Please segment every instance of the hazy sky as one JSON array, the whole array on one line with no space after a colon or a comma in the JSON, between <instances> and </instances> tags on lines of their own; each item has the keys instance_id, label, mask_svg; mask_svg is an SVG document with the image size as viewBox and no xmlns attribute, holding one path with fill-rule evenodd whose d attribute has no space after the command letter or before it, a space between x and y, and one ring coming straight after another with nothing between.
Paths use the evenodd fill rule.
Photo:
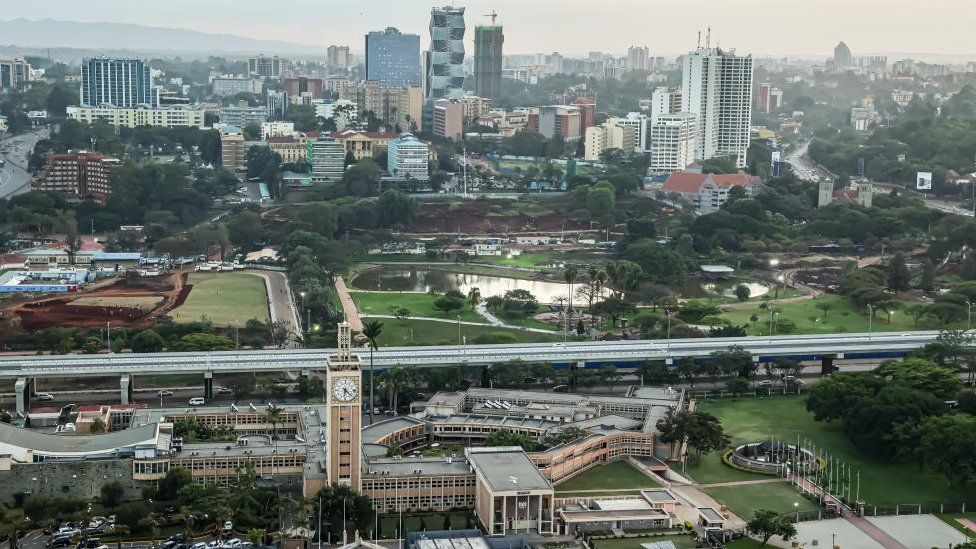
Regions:
<instances>
[{"instance_id":1,"label":"hazy sky","mask_svg":"<svg viewBox=\"0 0 976 549\"><path fill-rule=\"evenodd\" d=\"M578 53L594 50L622 53L631 44L647 44L655 54L679 53L695 46L697 31L711 25L714 38L720 45L759 55L786 53L827 57L838 40L845 40L856 54L876 52L923 52L957 54L976 53L976 12L970 0L668 0L473 0L456 4L466 6L468 27L487 20L480 15L496 10L506 31L505 53L551 52ZM364 32L391 26L426 37L431 1L405 0L0 0L0 19L18 18L126 22L323 45L346 44L361 52Z\"/></svg>"}]
</instances>

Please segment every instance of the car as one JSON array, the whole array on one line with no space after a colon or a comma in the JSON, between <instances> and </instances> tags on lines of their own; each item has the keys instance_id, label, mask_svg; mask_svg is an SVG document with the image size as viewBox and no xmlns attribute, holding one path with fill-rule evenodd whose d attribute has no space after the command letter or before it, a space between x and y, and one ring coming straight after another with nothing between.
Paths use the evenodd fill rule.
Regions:
<instances>
[{"instance_id":1,"label":"car","mask_svg":"<svg viewBox=\"0 0 976 549\"><path fill-rule=\"evenodd\" d=\"M60 547L68 547L70 543L70 538L68 537L63 536L59 537L51 538L47 543L47 547L53 548Z\"/></svg>"},{"instance_id":2,"label":"car","mask_svg":"<svg viewBox=\"0 0 976 549\"><path fill-rule=\"evenodd\" d=\"M224 387L216 387L214 391L218 394L230 394L233 392L230 388Z\"/></svg>"},{"instance_id":3,"label":"car","mask_svg":"<svg viewBox=\"0 0 976 549\"><path fill-rule=\"evenodd\" d=\"M178 533L168 537L166 541L179 542L181 543L185 541L185 534L182 533Z\"/></svg>"},{"instance_id":4,"label":"car","mask_svg":"<svg viewBox=\"0 0 976 549\"><path fill-rule=\"evenodd\" d=\"M768 387L772 385L772 381L770 380L762 380L757 383L757 386L764 387Z\"/></svg>"},{"instance_id":5,"label":"car","mask_svg":"<svg viewBox=\"0 0 976 549\"><path fill-rule=\"evenodd\" d=\"M224 522L223 529L226 530L233 530L234 527L233 522L228 520Z\"/></svg>"},{"instance_id":6,"label":"car","mask_svg":"<svg viewBox=\"0 0 976 549\"><path fill-rule=\"evenodd\" d=\"M197 542L190 545L189 549L207 549L209 543L205 542Z\"/></svg>"},{"instance_id":7,"label":"car","mask_svg":"<svg viewBox=\"0 0 976 549\"><path fill-rule=\"evenodd\" d=\"M50 401L54 400L54 396L49 393L37 393L36 398L36 400L41 401Z\"/></svg>"},{"instance_id":8,"label":"car","mask_svg":"<svg viewBox=\"0 0 976 549\"><path fill-rule=\"evenodd\" d=\"M106 521L110 524L115 524L117 519L116 515L112 514L114 515L109 515L106 519Z\"/></svg>"},{"instance_id":9,"label":"car","mask_svg":"<svg viewBox=\"0 0 976 549\"><path fill-rule=\"evenodd\" d=\"M230 549L238 549L242 546L242 541L238 538L231 538L224 542L222 547Z\"/></svg>"},{"instance_id":10,"label":"car","mask_svg":"<svg viewBox=\"0 0 976 549\"><path fill-rule=\"evenodd\" d=\"M89 536L94 535L100 535L106 532L105 528L101 527L89 527L84 530L84 534Z\"/></svg>"},{"instance_id":11,"label":"car","mask_svg":"<svg viewBox=\"0 0 976 549\"><path fill-rule=\"evenodd\" d=\"M94 549L102 544L99 538L89 538L86 540L84 540L78 543L77 548L80 549Z\"/></svg>"},{"instance_id":12,"label":"car","mask_svg":"<svg viewBox=\"0 0 976 549\"><path fill-rule=\"evenodd\" d=\"M190 399L189 398L188 404L191 406L201 406L205 404L205 398L201 397L194 397Z\"/></svg>"},{"instance_id":13,"label":"car","mask_svg":"<svg viewBox=\"0 0 976 549\"><path fill-rule=\"evenodd\" d=\"M161 397L172 397L174 394L174 392L170 390L162 390L158 391L158 396Z\"/></svg>"},{"instance_id":14,"label":"car","mask_svg":"<svg viewBox=\"0 0 976 549\"><path fill-rule=\"evenodd\" d=\"M164 508L163 513L165 516L170 517L175 514L176 510L177 509L173 506L166 506L168 507Z\"/></svg>"}]
</instances>

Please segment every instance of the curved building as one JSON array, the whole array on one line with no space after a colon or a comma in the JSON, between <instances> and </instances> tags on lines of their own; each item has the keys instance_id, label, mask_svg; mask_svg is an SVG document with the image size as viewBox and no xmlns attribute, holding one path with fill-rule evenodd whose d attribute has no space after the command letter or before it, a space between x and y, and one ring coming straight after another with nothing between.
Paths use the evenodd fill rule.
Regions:
<instances>
[{"instance_id":1,"label":"curved building","mask_svg":"<svg viewBox=\"0 0 976 549\"><path fill-rule=\"evenodd\" d=\"M446 6L439 8L432 8L429 28L431 40L430 47L425 56L426 66L425 90L427 98L440 99L458 99L463 95L464 73L463 64L465 52L464 45L465 24L463 7Z\"/></svg>"}]
</instances>

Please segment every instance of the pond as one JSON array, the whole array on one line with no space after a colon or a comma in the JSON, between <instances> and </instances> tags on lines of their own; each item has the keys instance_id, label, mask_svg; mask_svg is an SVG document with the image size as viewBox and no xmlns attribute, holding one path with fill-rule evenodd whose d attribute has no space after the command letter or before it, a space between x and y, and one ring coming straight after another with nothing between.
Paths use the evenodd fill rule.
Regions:
<instances>
[{"instance_id":1,"label":"pond","mask_svg":"<svg viewBox=\"0 0 976 549\"><path fill-rule=\"evenodd\" d=\"M471 288L478 288L482 298L504 295L506 291L516 289L528 290L540 303L556 303L558 299L568 297L569 288L566 283L519 279L489 275L455 273L438 270L430 270L421 268L385 267L362 272L352 280L352 287L369 291L401 291L428 292L432 290L441 294L454 289L466 295Z\"/></svg>"}]
</instances>

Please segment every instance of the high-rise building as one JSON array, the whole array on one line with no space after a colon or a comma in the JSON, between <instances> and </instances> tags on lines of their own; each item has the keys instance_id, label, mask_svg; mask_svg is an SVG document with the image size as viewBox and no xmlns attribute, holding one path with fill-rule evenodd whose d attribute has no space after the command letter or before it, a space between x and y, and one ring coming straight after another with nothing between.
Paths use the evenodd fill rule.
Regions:
<instances>
[{"instance_id":1,"label":"high-rise building","mask_svg":"<svg viewBox=\"0 0 976 549\"><path fill-rule=\"evenodd\" d=\"M311 104L311 101L324 98L324 84L322 79L318 78L296 77L298 78L285 78L283 82L283 89L288 95L292 104Z\"/></svg>"},{"instance_id":2,"label":"high-rise building","mask_svg":"<svg viewBox=\"0 0 976 549\"><path fill-rule=\"evenodd\" d=\"M611 119L599 126L593 126L586 129L584 141L584 160L594 162L600 162L605 151L612 149L618 149L628 152L632 150L637 132L634 126L616 123L621 119Z\"/></svg>"},{"instance_id":3,"label":"high-rise building","mask_svg":"<svg viewBox=\"0 0 976 549\"><path fill-rule=\"evenodd\" d=\"M751 55L738 57L733 50L706 47L695 50L684 56L682 80L682 111L695 114L698 118L698 134L696 138L696 159L704 160L720 156L732 157L738 167L746 167L746 156L750 141L750 132L752 101L753 60Z\"/></svg>"},{"instance_id":4,"label":"high-rise building","mask_svg":"<svg viewBox=\"0 0 976 549\"><path fill-rule=\"evenodd\" d=\"M220 132L221 150L221 165L225 169L232 172L239 172L244 171L245 167L246 152L245 141L242 131L238 128L229 126Z\"/></svg>"},{"instance_id":5,"label":"high-rise building","mask_svg":"<svg viewBox=\"0 0 976 549\"><path fill-rule=\"evenodd\" d=\"M359 357L351 352L352 337L348 322L343 321L338 324L338 348L336 354L327 357L326 390L326 405L328 409L326 444L328 449L326 457L327 478L330 482L346 486L357 492L362 491L361 472L361 433L362 427L361 416L363 405L362 390L362 377Z\"/></svg>"},{"instance_id":6,"label":"high-rise building","mask_svg":"<svg viewBox=\"0 0 976 549\"><path fill-rule=\"evenodd\" d=\"M132 107L142 104L157 106L151 68L146 61L138 59L108 58L93 58L82 61L81 73L80 101L83 106L95 106L110 105L116 107Z\"/></svg>"},{"instance_id":7,"label":"high-rise building","mask_svg":"<svg viewBox=\"0 0 976 549\"><path fill-rule=\"evenodd\" d=\"M367 34L365 39L366 51L366 80L379 82L383 87L402 88L421 85L420 50L420 37L416 34L404 34L394 27L389 27L382 31L374 31Z\"/></svg>"},{"instance_id":8,"label":"high-rise building","mask_svg":"<svg viewBox=\"0 0 976 549\"><path fill-rule=\"evenodd\" d=\"M571 105L577 108L580 113L580 127L579 134L583 135L587 129L595 124L596 110L596 100L590 97L578 97L572 101Z\"/></svg>"},{"instance_id":9,"label":"high-rise building","mask_svg":"<svg viewBox=\"0 0 976 549\"><path fill-rule=\"evenodd\" d=\"M281 79L285 74L287 63L285 59L279 56L267 56L260 54L257 56L249 58L248 63L249 74L256 77L277 79Z\"/></svg>"},{"instance_id":10,"label":"high-rise building","mask_svg":"<svg viewBox=\"0 0 976 549\"><path fill-rule=\"evenodd\" d=\"M288 94L284 91L268 91L266 98L267 118L274 120L279 120L283 119L288 107Z\"/></svg>"},{"instance_id":11,"label":"high-rise building","mask_svg":"<svg viewBox=\"0 0 976 549\"><path fill-rule=\"evenodd\" d=\"M342 177L345 165L344 163L346 154L345 147L341 142L330 135L326 135L307 142L306 155L306 161L310 168L311 182L332 182L339 181Z\"/></svg>"},{"instance_id":12,"label":"high-rise building","mask_svg":"<svg viewBox=\"0 0 976 549\"><path fill-rule=\"evenodd\" d=\"M106 156L97 152L75 152L63 154L47 154L42 174L33 184L35 189L58 192L64 195L67 200L77 201L91 199L104 203L111 193L110 173L119 163L118 159Z\"/></svg>"},{"instance_id":13,"label":"high-rise building","mask_svg":"<svg viewBox=\"0 0 976 549\"><path fill-rule=\"evenodd\" d=\"M537 124L538 132L547 138L551 139L558 135L567 141L577 140L581 138L581 111L578 107L570 105L551 105L539 107L538 120Z\"/></svg>"},{"instance_id":14,"label":"high-rise building","mask_svg":"<svg viewBox=\"0 0 976 549\"><path fill-rule=\"evenodd\" d=\"M658 87L652 92L651 109L651 117L650 121L653 125L660 116L680 112L682 103L682 93L677 90L673 90L666 87Z\"/></svg>"},{"instance_id":15,"label":"high-rise building","mask_svg":"<svg viewBox=\"0 0 976 549\"><path fill-rule=\"evenodd\" d=\"M17 87L20 83L31 81L31 65L22 59L4 60L0 59L0 89L9 89Z\"/></svg>"},{"instance_id":16,"label":"high-rise building","mask_svg":"<svg viewBox=\"0 0 976 549\"><path fill-rule=\"evenodd\" d=\"M431 43L425 57L426 64L425 93L428 98L437 99L457 99L463 94L464 74L463 64L465 51L464 46L465 23L463 7L446 6L441 8L432 8L429 28Z\"/></svg>"},{"instance_id":17,"label":"high-rise building","mask_svg":"<svg viewBox=\"0 0 976 549\"><path fill-rule=\"evenodd\" d=\"M327 52L327 66L331 68L336 68L345 69L349 67L350 63L350 54L348 46L343 46L333 45L328 47Z\"/></svg>"},{"instance_id":18,"label":"high-rise building","mask_svg":"<svg viewBox=\"0 0 976 549\"><path fill-rule=\"evenodd\" d=\"M770 113L779 109L782 105L782 101L783 93L782 89L774 87L770 84L766 83L761 83L757 88L757 93L756 104L760 111L766 113Z\"/></svg>"},{"instance_id":19,"label":"high-rise building","mask_svg":"<svg viewBox=\"0 0 976 549\"><path fill-rule=\"evenodd\" d=\"M850 49L842 40L834 49L834 53L833 57L834 65L837 70L842 70L853 66L853 57Z\"/></svg>"},{"instance_id":20,"label":"high-rise building","mask_svg":"<svg viewBox=\"0 0 976 549\"><path fill-rule=\"evenodd\" d=\"M620 148L628 152L642 152L647 150L648 146L648 139L649 125L647 115L637 112L630 112L623 118L610 117L607 122L620 127L628 127L633 129L633 133L630 137L630 141L625 141Z\"/></svg>"},{"instance_id":21,"label":"high-rise building","mask_svg":"<svg viewBox=\"0 0 976 549\"><path fill-rule=\"evenodd\" d=\"M241 75L223 75L214 77L211 80L212 91L213 95L222 97L227 96L233 96L241 93L258 94L262 93L263 87L263 80L259 78L254 78Z\"/></svg>"},{"instance_id":22,"label":"high-rise building","mask_svg":"<svg viewBox=\"0 0 976 549\"><path fill-rule=\"evenodd\" d=\"M503 48L504 38L502 25L476 25L475 32L474 77L475 84L474 88L477 96L489 98L497 98L500 94L503 60Z\"/></svg>"},{"instance_id":23,"label":"high-rise building","mask_svg":"<svg viewBox=\"0 0 976 549\"><path fill-rule=\"evenodd\" d=\"M695 149L695 140L697 131L696 116L690 113L668 113L658 115L657 119L651 126L650 148L651 152L651 172L658 175L671 173L682 170L694 161Z\"/></svg>"},{"instance_id":24,"label":"high-rise building","mask_svg":"<svg viewBox=\"0 0 976 549\"><path fill-rule=\"evenodd\" d=\"M389 141L387 151L388 157L387 170L392 177L399 179L413 179L425 181L429 178L429 146L415 137L410 133L404 131L398 138Z\"/></svg>"},{"instance_id":25,"label":"high-rise building","mask_svg":"<svg viewBox=\"0 0 976 549\"><path fill-rule=\"evenodd\" d=\"M641 47L633 46L628 49L628 68L631 70L647 70L651 68L651 63L652 59L650 55L649 48L646 46Z\"/></svg>"},{"instance_id":26,"label":"high-rise building","mask_svg":"<svg viewBox=\"0 0 976 549\"><path fill-rule=\"evenodd\" d=\"M433 121L432 128L434 135L447 138L455 139L459 139L463 131L463 106L455 100L444 99L434 100L433 107Z\"/></svg>"}]
</instances>

